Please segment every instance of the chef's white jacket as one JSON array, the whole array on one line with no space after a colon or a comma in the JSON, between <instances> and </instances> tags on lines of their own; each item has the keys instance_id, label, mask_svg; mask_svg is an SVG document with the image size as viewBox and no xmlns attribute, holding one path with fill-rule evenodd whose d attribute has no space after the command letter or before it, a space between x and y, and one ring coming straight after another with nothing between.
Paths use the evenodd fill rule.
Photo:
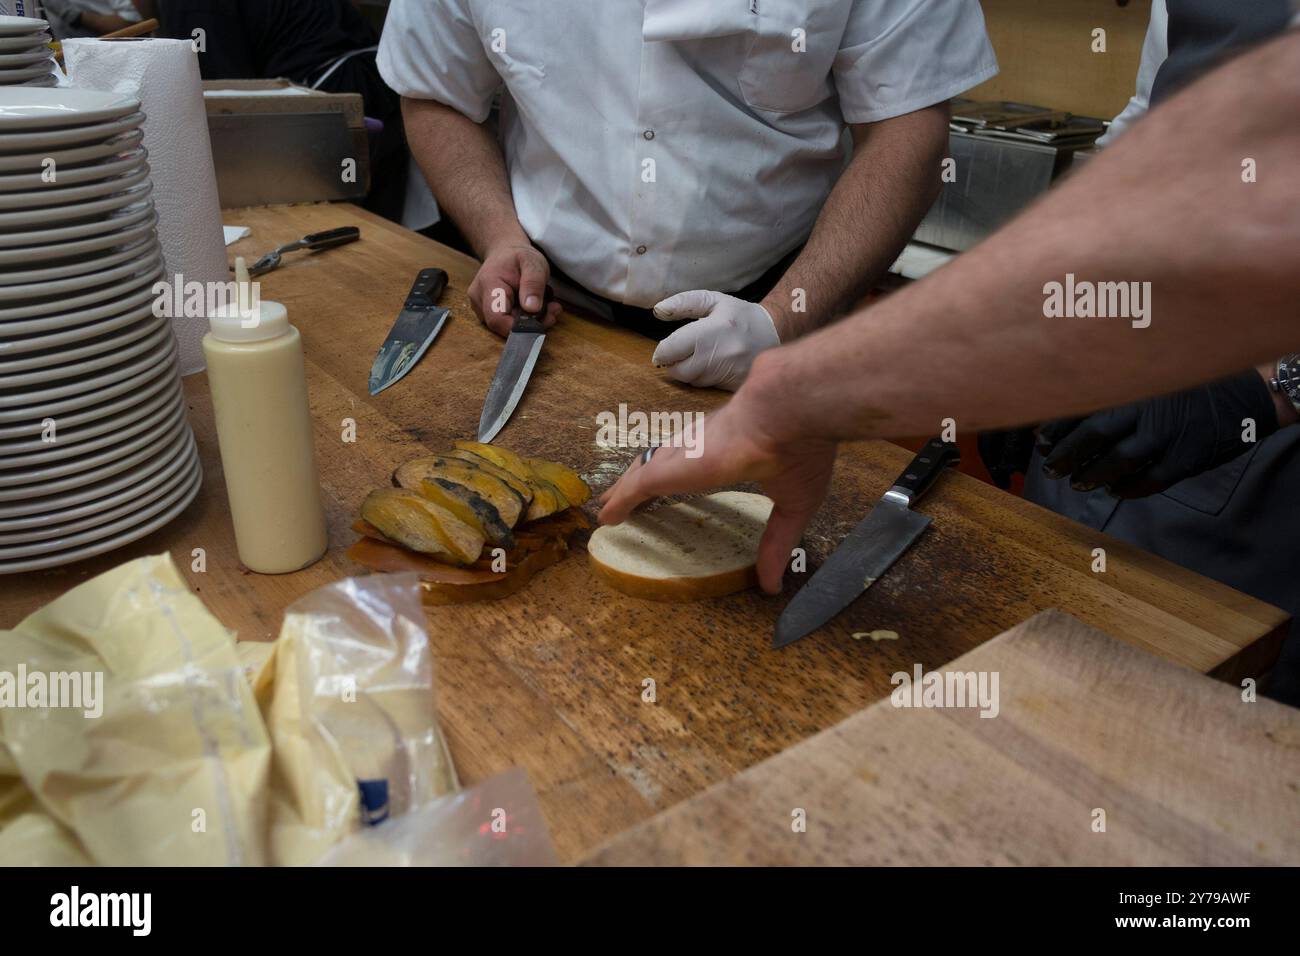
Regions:
<instances>
[{"instance_id":1,"label":"chef's white jacket","mask_svg":"<svg viewBox=\"0 0 1300 956\"><path fill-rule=\"evenodd\" d=\"M876 122L944 101L996 74L997 65L976 0L393 0L377 58L384 78L402 96L436 100L481 123L501 88L501 137L518 219L530 238L570 277L609 299L647 307L678 291L695 288L736 291L751 283L804 241L843 167L844 125Z\"/></svg>"},{"instance_id":2,"label":"chef's white jacket","mask_svg":"<svg viewBox=\"0 0 1300 956\"><path fill-rule=\"evenodd\" d=\"M1168 16L1166 0L1153 0L1148 28L1141 53L1135 93L1123 111L1113 118L1106 133L1097 140L1096 146L1107 146L1150 110L1150 98L1155 79L1168 56Z\"/></svg>"}]
</instances>

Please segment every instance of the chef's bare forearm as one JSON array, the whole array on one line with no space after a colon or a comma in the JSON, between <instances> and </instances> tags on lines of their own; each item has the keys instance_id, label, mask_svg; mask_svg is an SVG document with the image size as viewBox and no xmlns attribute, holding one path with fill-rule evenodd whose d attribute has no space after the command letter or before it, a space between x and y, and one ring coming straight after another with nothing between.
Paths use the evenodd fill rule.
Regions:
<instances>
[{"instance_id":1,"label":"chef's bare forearm","mask_svg":"<svg viewBox=\"0 0 1300 956\"><path fill-rule=\"evenodd\" d=\"M1300 32L1293 32L1228 64L1149 114L1106 151L993 237L920 282L806 339L759 356L746 383L774 435L812 435L836 438L881 437L936 433L949 417L964 431L1034 422L1086 412L1200 384L1268 361L1300 347L1295 307L1300 298L1300 177L1294 173L1300 139ZM1141 329L1125 318L1046 318L1044 284L1064 281L1068 272L1080 280L1152 282L1150 325ZM1243 170L1253 164L1257 181L1243 182Z\"/></svg>"},{"instance_id":2,"label":"chef's bare forearm","mask_svg":"<svg viewBox=\"0 0 1300 956\"><path fill-rule=\"evenodd\" d=\"M132 26L134 22L114 14L104 14L87 11L82 11L78 25L83 29L95 36L101 36L122 30Z\"/></svg>"},{"instance_id":3,"label":"chef's bare forearm","mask_svg":"<svg viewBox=\"0 0 1300 956\"><path fill-rule=\"evenodd\" d=\"M949 108L947 102L881 122L853 126L854 155L826 202L804 249L763 303L772 316L782 341L790 341L839 317L873 287L897 257L941 189L941 160L947 153ZM796 311L796 304L803 304L805 311Z\"/></svg>"},{"instance_id":4,"label":"chef's bare forearm","mask_svg":"<svg viewBox=\"0 0 1300 956\"><path fill-rule=\"evenodd\" d=\"M504 242L528 243L529 239L519 223L514 206L504 159L498 141L490 126L474 122L453 108L434 101L404 98L402 102L405 125L410 147L442 211L451 218L482 259L492 246Z\"/></svg>"}]
</instances>

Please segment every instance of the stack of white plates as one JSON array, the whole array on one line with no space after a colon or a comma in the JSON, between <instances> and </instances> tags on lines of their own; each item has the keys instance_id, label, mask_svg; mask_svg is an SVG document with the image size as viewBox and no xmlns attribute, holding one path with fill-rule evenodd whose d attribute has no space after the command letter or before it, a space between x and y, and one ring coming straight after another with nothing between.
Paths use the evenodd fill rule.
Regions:
<instances>
[{"instance_id":1,"label":"stack of white plates","mask_svg":"<svg viewBox=\"0 0 1300 956\"><path fill-rule=\"evenodd\" d=\"M153 287L163 276L146 154L140 144L143 115L135 98L89 90L12 88L0 94L0 574L52 567L109 551L152 532L178 515L197 494L202 474L182 399L171 319L155 316Z\"/></svg>"},{"instance_id":2,"label":"stack of white plates","mask_svg":"<svg viewBox=\"0 0 1300 956\"><path fill-rule=\"evenodd\" d=\"M52 50L48 45L51 39L46 20L23 17L0 16L0 86L23 86L52 87L57 84L56 67Z\"/></svg>"}]
</instances>

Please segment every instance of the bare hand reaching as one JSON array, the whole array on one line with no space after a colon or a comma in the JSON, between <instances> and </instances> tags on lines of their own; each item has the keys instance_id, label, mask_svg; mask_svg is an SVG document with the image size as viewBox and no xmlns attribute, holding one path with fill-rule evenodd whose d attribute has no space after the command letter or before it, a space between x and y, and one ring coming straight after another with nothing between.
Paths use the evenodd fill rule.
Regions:
<instances>
[{"instance_id":1,"label":"bare hand reaching","mask_svg":"<svg viewBox=\"0 0 1300 956\"><path fill-rule=\"evenodd\" d=\"M778 593L793 550L826 496L837 449L836 443L820 439L792 439L775 436L766 426L761 401L753 391L742 389L730 403L703 420L700 434L690 436L690 441L659 448L646 465L639 460L601 499L601 524L619 524L641 503L658 496L708 490L756 480L775 505L759 547L758 570L761 587L769 593ZM687 445L699 452L698 457L687 456Z\"/></svg>"}]
</instances>

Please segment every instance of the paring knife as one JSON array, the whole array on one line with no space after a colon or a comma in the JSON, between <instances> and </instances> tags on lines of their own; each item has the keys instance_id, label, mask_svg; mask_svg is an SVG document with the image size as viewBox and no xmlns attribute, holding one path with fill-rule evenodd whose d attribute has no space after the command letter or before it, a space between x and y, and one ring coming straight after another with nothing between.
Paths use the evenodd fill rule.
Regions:
<instances>
[{"instance_id":1,"label":"paring knife","mask_svg":"<svg viewBox=\"0 0 1300 956\"><path fill-rule=\"evenodd\" d=\"M911 508L946 469L960 461L956 445L935 439L928 442L893 486L873 509L840 544L826 562L794 597L779 618L772 644L773 649L786 646L811 633L830 621L887 572L890 567L923 533L932 520Z\"/></svg>"},{"instance_id":2,"label":"paring knife","mask_svg":"<svg viewBox=\"0 0 1300 956\"><path fill-rule=\"evenodd\" d=\"M369 394L376 395L403 378L425 353L443 327L450 313L449 309L437 306L436 302L446 286L449 277L444 270L434 268L420 272L399 316L373 362L368 383Z\"/></svg>"},{"instance_id":3,"label":"paring knife","mask_svg":"<svg viewBox=\"0 0 1300 956\"><path fill-rule=\"evenodd\" d=\"M508 338L485 400L478 431L478 442L490 443L508 421L522 397L542 349L546 337L543 322L547 307L544 303L542 310L535 314L517 312L511 332Z\"/></svg>"}]
</instances>

